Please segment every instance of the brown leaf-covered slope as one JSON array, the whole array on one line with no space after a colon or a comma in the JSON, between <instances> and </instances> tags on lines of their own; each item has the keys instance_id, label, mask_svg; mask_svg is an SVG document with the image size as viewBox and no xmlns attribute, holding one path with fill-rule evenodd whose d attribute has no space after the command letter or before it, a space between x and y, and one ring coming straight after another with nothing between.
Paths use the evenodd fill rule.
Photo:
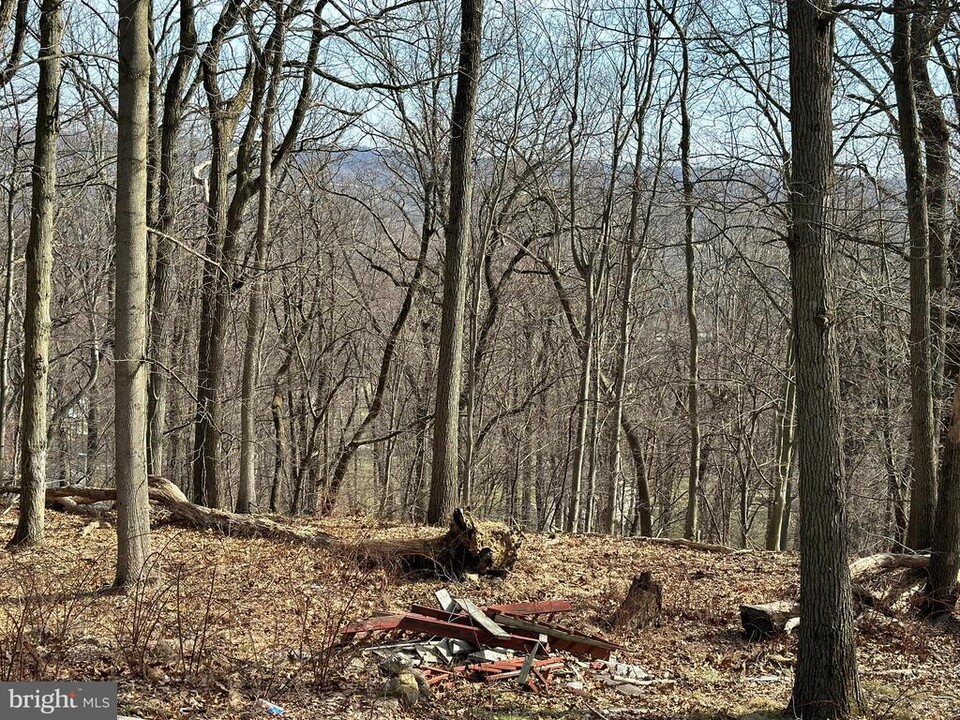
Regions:
<instances>
[{"instance_id":1,"label":"brown leaf-covered slope","mask_svg":"<svg viewBox=\"0 0 960 720\"><path fill-rule=\"evenodd\" d=\"M381 611L402 611L413 602L432 604L440 581L405 582L380 569L368 569L342 552L165 527L155 532L155 582L134 598L93 594L112 581L115 543L114 528L77 517L49 513L50 536L46 548L0 555L0 680L26 678L117 679L124 712L146 718L267 718L251 701L263 696L283 707L293 719L415 717L496 719L619 717L658 718L763 718L786 706L793 675L789 663L796 651L794 638L749 644L740 633L738 606L797 595L797 557L793 554L723 554L599 536L565 536L549 543L544 536L528 535L515 573L456 588L479 604L557 598L574 600L578 609L562 622L592 633L605 634L601 621L614 611L635 574L647 569L664 588L661 626L611 638L626 646L619 661L638 664L658 682L636 697L621 696L585 671L583 690L557 686L548 696L515 692L508 683L490 687L465 683L438 692L428 707L406 712L377 694L382 681L374 666L353 650L328 651L342 624ZM896 620L871 612L858 620L861 668L870 718L949 718L960 713L960 634L956 621L932 628L901 613ZM388 527L351 517L304 526L346 539L400 539L432 532L407 526ZM0 515L0 534L12 535L16 519L13 511Z\"/></svg>"}]
</instances>

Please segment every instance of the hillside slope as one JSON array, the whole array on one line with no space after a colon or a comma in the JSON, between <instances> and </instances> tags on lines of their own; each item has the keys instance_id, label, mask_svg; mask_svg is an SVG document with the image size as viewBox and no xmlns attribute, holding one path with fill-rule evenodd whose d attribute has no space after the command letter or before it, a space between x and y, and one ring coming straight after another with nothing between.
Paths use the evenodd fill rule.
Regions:
<instances>
[{"instance_id":1,"label":"hillside slope","mask_svg":"<svg viewBox=\"0 0 960 720\"><path fill-rule=\"evenodd\" d=\"M507 682L493 687L464 683L439 691L428 706L408 713L380 695L381 677L364 656L328 650L344 623L382 611L402 611L413 601L432 605L439 581L405 582L382 570L365 569L343 554L163 527L154 534L158 556L149 586L134 598L95 593L111 580L116 540L111 526L51 512L48 546L15 554L0 553L0 680L64 678L119 681L122 711L145 718L266 718L265 712L251 706L254 697L266 697L286 709L288 718L308 720L333 717L543 718L766 718L786 706L792 682L790 661L796 654L795 638L748 644L739 628L738 605L797 596L797 555L755 552L727 555L598 536L564 536L554 540L529 534L516 571L504 579L482 579L456 589L480 604L554 598L572 599L577 610L563 622L602 635L597 618L611 615L634 575L646 569L665 587L662 625L615 639L627 648L617 659L641 666L656 682L635 697L622 696L587 675L583 689L556 685L549 694L532 695L513 690ZM859 619L860 662L869 718L948 718L960 716L960 632L956 621L932 628L903 614L894 619L871 611ZM314 526L345 538L410 537L423 529L338 518ZM15 526L15 514L0 515L0 536L9 537Z\"/></svg>"}]
</instances>

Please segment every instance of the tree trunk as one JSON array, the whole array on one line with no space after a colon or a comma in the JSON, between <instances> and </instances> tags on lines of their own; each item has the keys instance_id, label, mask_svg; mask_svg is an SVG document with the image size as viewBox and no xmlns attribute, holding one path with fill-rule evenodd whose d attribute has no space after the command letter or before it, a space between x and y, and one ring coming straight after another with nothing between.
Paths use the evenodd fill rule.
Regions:
<instances>
[{"instance_id":1,"label":"tree trunk","mask_svg":"<svg viewBox=\"0 0 960 720\"><path fill-rule=\"evenodd\" d=\"M260 59L263 65L262 72L269 77L261 124L258 222L254 241L253 272L248 303L245 344L243 357L241 399L241 444L240 477L236 513L250 513L256 506L257 445L256 430L256 388L259 375L258 369L262 331L263 306L265 302L263 268L271 235L271 221L273 182L272 166L273 152L273 125L276 114L285 28L281 19L283 8L274 4L276 26Z\"/></svg>"},{"instance_id":2,"label":"tree trunk","mask_svg":"<svg viewBox=\"0 0 960 720\"><path fill-rule=\"evenodd\" d=\"M146 459L147 383L146 345L147 259L147 160L149 85L151 63L148 4L139 0L121 0L119 4L119 49L118 112L116 223L115 376L115 473L117 493L118 558L115 586L128 587L143 580L147 562L151 551Z\"/></svg>"},{"instance_id":3,"label":"tree trunk","mask_svg":"<svg viewBox=\"0 0 960 720\"><path fill-rule=\"evenodd\" d=\"M278 512L280 488L284 474L286 450L283 440L283 427L282 414L283 408L282 395L278 385L276 385L270 407L274 434L274 466L269 503L270 513Z\"/></svg>"},{"instance_id":4,"label":"tree trunk","mask_svg":"<svg viewBox=\"0 0 960 720\"><path fill-rule=\"evenodd\" d=\"M941 478L941 490L935 518L935 531L933 535L926 596L922 611L929 618L948 617L956 607L960 590L957 580L960 569L960 382L954 392L951 423L947 435Z\"/></svg>"},{"instance_id":5,"label":"tree trunk","mask_svg":"<svg viewBox=\"0 0 960 720\"><path fill-rule=\"evenodd\" d=\"M596 275L592 260L587 267L586 305L582 343L581 365L578 391L577 418L570 492L566 528L568 532L576 532L580 529L583 486L583 476L586 460L587 440L590 412L589 404L592 372L594 360L594 334L596 287Z\"/></svg>"},{"instance_id":6,"label":"tree trunk","mask_svg":"<svg viewBox=\"0 0 960 720\"><path fill-rule=\"evenodd\" d=\"M2 334L0 338L0 476L4 476L5 469L8 391L9 387L8 368L10 358L11 330L14 308L13 288L14 284L14 263L16 256L16 235L14 231L14 214L16 198L18 190L16 175L11 172L6 207L7 244L5 256ZM16 150L19 146L17 142L11 165L16 168L18 162Z\"/></svg>"},{"instance_id":7,"label":"tree trunk","mask_svg":"<svg viewBox=\"0 0 960 720\"><path fill-rule=\"evenodd\" d=\"M86 431L85 443L86 451L83 476L85 484L92 485L97 484L96 477L97 464L100 448L100 437L99 398L95 386L91 391L87 406L85 419Z\"/></svg>"},{"instance_id":8,"label":"tree trunk","mask_svg":"<svg viewBox=\"0 0 960 720\"><path fill-rule=\"evenodd\" d=\"M684 537L690 540L699 539L699 505L701 470L701 446L699 408L699 341L696 294L694 200L693 196L694 190L690 157L691 123L687 105L688 101L690 65L686 35L681 25L671 13L670 18L681 39L682 51L681 85L680 92L681 136L680 143L684 214L684 238L686 281L686 308L689 337L688 382L688 420L690 436L687 507L686 511Z\"/></svg>"},{"instance_id":9,"label":"tree trunk","mask_svg":"<svg viewBox=\"0 0 960 720\"><path fill-rule=\"evenodd\" d=\"M892 539L891 548L895 553L903 550L908 522L906 502L907 480L894 455L894 436L898 431L897 424L892 411L891 402L893 382L891 367L889 332L886 304L880 299L876 304L881 347L882 374L878 405L881 413L884 464L887 476L888 508L889 516L886 524L890 531ZM889 286L889 270L885 254L881 254L882 276L885 286Z\"/></svg>"},{"instance_id":10,"label":"tree trunk","mask_svg":"<svg viewBox=\"0 0 960 720\"><path fill-rule=\"evenodd\" d=\"M797 394L801 513L800 536L800 601L806 612L799 634L798 660L790 709L807 720L845 719L854 713L860 697L857 672L850 572L846 557L847 538L841 442L839 372L834 318L831 196L834 182L832 117L834 20L831 0L789 0L787 21L790 55L790 80L792 145L790 258L797 365Z\"/></svg>"},{"instance_id":11,"label":"tree trunk","mask_svg":"<svg viewBox=\"0 0 960 720\"><path fill-rule=\"evenodd\" d=\"M22 488L18 526L10 542L11 546L40 544L44 538L44 495L48 444L47 425L47 406L51 320L50 307L55 221L59 89L61 73L60 47L63 30L61 0L43 0L41 5L38 96L32 179L31 223L26 254L26 298L24 314L24 373L20 468Z\"/></svg>"},{"instance_id":12,"label":"tree trunk","mask_svg":"<svg viewBox=\"0 0 960 720\"><path fill-rule=\"evenodd\" d=\"M617 510L621 501L622 470L621 445L624 400L627 374L627 361L630 350L630 333L634 283L636 272L636 250L629 244L625 249L625 265L623 273L623 296L621 302L617 343L615 347L617 360L616 370L613 385L613 417L611 423L610 456L610 482L605 513L603 519L603 531L612 535L616 527ZM632 208L631 229L635 221L635 209Z\"/></svg>"},{"instance_id":13,"label":"tree trunk","mask_svg":"<svg viewBox=\"0 0 960 720\"><path fill-rule=\"evenodd\" d=\"M227 33L238 23L241 8L239 0L231 0L224 5L201 57L201 73L208 106L211 137L211 155L208 177L205 182L207 222L201 292L200 326L198 335L196 413L193 455L193 497L198 504L204 503L217 509L224 506L224 490L220 476L220 439L222 423L221 382L224 360L224 335L232 292L233 281L227 245L233 241L228 225L230 221L228 187L230 147L240 112L252 88L249 71L245 74L236 94L229 100L223 96L219 82L220 55Z\"/></svg>"},{"instance_id":14,"label":"tree trunk","mask_svg":"<svg viewBox=\"0 0 960 720\"><path fill-rule=\"evenodd\" d=\"M457 487L459 454L459 410L461 389L462 345L467 273L471 242L470 232L473 183L473 153L477 90L481 65L482 0L461 0L461 28L459 68L451 126L450 193L449 217L446 231L440 345L437 373L437 394L434 427L432 471L427 523L438 524L449 514Z\"/></svg>"},{"instance_id":15,"label":"tree trunk","mask_svg":"<svg viewBox=\"0 0 960 720\"><path fill-rule=\"evenodd\" d=\"M636 495L634 510L634 531L645 537L653 537L652 516L652 504L649 486L648 473L643 443L635 428L625 416L622 421L624 431L630 448L635 470Z\"/></svg>"},{"instance_id":16,"label":"tree trunk","mask_svg":"<svg viewBox=\"0 0 960 720\"><path fill-rule=\"evenodd\" d=\"M786 499L783 523L781 528L780 541L780 549L785 551L790 549L790 526L792 514L793 502L795 498L793 479L789 479L787 483Z\"/></svg>"},{"instance_id":17,"label":"tree trunk","mask_svg":"<svg viewBox=\"0 0 960 720\"><path fill-rule=\"evenodd\" d=\"M776 490L768 519L766 533L766 550L779 551L786 549L781 542L785 522L788 518L787 507L789 500L788 488L792 466L794 444L796 396L794 345L793 333L788 333L787 365L785 372L783 395L783 406L778 408L776 422L776 447L777 481Z\"/></svg>"},{"instance_id":18,"label":"tree trunk","mask_svg":"<svg viewBox=\"0 0 960 720\"><path fill-rule=\"evenodd\" d=\"M487 237L484 233L476 253L478 258L471 288L466 376L465 401L465 426L463 436L464 452L463 476L460 480L461 484L458 501L462 506L470 507L473 491L475 468L477 409L479 374L479 316L481 304L481 275L488 251Z\"/></svg>"},{"instance_id":19,"label":"tree trunk","mask_svg":"<svg viewBox=\"0 0 960 720\"><path fill-rule=\"evenodd\" d=\"M947 292L949 281L948 259L949 241L950 130L943 111L941 100L933 85L928 67L932 43L936 40L927 13L918 10L911 17L910 67L916 100L916 109L924 140L924 154L926 174L925 201L927 205L931 311L931 370L935 409L946 403L936 401L944 398L950 390L944 377L947 318ZM946 424L950 421L948 404ZM935 420L942 414L935 412Z\"/></svg>"},{"instance_id":20,"label":"tree trunk","mask_svg":"<svg viewBox=\"0 0 960 720\"><path fill-rule=\"evenodd\" d=\"M898 0L893 4L899 11L894 18L894 40L891 52L898 113L900 142L904 161L908 223L910 242L910 361L912 473L910 513L906 545L916 551L926 550L930 544L936 501L936 458L932 377L929 230L926 182L912 66L914 51L911 29L910 1Z\"/></svg>"},{"instance_id":21,"label":"tree trunk","mask_svg":"<svg viewBox=\"0 0 960 720\"><path fill-rule=\"evenodd\" d=\"M601 422L599 408L600 386L600 362L603 354L602 341L602 318L598 317L595 326L594 336L597 347L594 356L594 366L591 373L591 380L589 400L590 416L588 440L589 452L588 456L589 464L585 497L586 503L583 526L584 531L590 533L595 532L597 496L597 478L600 460L599 456L600 430ZM606 282L605 251L601 260L601 285Z\"/></svg>"},{"instance_id":22,"label":"tree trunk","mask_svg":"<svg viewBox=\"0 0 960 720\"><path fill-rule=\"evenodd\" d=\"M217 278L223 271L222 241L218 239L220 233L219 225L226 220L221 215L221 207L225 211L224 186L227 180L225 149L219 139L223 131L214 133L214 159L211 172L207 247L205 255L217 263L215 268L208 262L204 263L202 289L200 328L198 339L198 360L197 411L195 425L193 459L193 498L199 504L204 503L211 507L221 507L223 495L218 473L220 461L220 407L218 389L220 373L217 368L223 364L211 342L221 331L216 319L218 314L216 303L225 301L217 287L222 281Z\"/></svg>"},{"instance_id":23,"label":"tree trunk","mask_svg":"<svg viewBox=\"0 0 960 720\"><path fill-rule=\"evenodd\" d=\"M173 228L177 207L173 178L176 162L176 147L183 116L184 94L197 50L197 38L194 23L194 0L180 0L179 37L179 49L176 61L165 89L160 135L160 160L157 203L156 252L151 281L148 353L151 360L148 384L148 468L150 473L160 475L165 471L165 442L167 403L167 369L162 366L168 361L167 316L170 309L170 281L174 252L174 244L169 236Z\"/></svg>"},{"instance_id":24,"label":"tree trunk","mask_svg":"<svg viewBox=\"0 0 960 720\"><path fill-rule=\"evenodd\" d=\"M615 630L633 632L652 624L659 625L662 611L662 585L653 580L652 573L648 571L644 571L633 578L625 597L618 608L605 623L609 627Z\"/></svg>"}]
</instances>

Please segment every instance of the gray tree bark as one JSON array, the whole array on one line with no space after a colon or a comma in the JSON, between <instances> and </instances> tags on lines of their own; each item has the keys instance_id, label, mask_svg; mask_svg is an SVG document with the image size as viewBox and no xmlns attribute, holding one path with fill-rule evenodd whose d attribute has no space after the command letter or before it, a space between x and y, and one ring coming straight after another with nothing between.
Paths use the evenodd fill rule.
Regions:
<instances>
[{"instance_id":1,"label":"gray tree bark","mask_svg":"<svg viewBox=\"0 0 960 720\"><path fill-rule=\"evenodd\" d=\"M43 0L41 5L38 95L33 167L30 231L26 251L26 263L23 360L24 370L20 448L21 493L18 526L10 542L11 546L36 545L44 540L44 498L48 444L47 413L50 333L51 329L50 306L55 222L59 88L61 73L60 51L63 28L60 0Z\"/></svg>"},{"instance_id":2,"label":"gray tree bark","mask_svg":"<svg viewBox=\"0 0 960 720\"><path fill-rule=\"evenodd\" d=\"M13 77L21 65L29 24L28 20L29 0L0 0L0 27L6 28L12 18L14 23L10 45L10 51L6 58L0 71L0 88L4 87Z\"/></svg>"},{"instance_id":3,"label":"gray tree bark","mask_svg":"<svg viewBox=\"0 0 960 720\"><path fill-rule=\"evenodd\" d=\"M251 283L246 322L246 340L243 357L241 389L241 442L240 477L236 507L237 514L253 512L257 504L256 485L257 456L256 419L255 402L263 319L264 287L263 266L271 236L271 222L273 183L272 163L273 155L273 125L276 117L278 88L282 66L283 42L286 30L282 5L275 2L272 7L277 20L274 30L260 58L260 71L265 76L267 91L261 123L258 219L254 241L253 276Z\"/></svg>"},{"instance_id":4,"label":"gray tree bark","mask_svg":"<svg viewBox=\"0 0 960 720\"><path fill-rule=\"evenodd\" d=\"M2 328L0 332L0 477L4 472L5 468L8 391L9 387L8 366L10 358L11 330L13 317L14 265L16 254L16 235L14 229L14 214L16 199L19 189L16 177L16 168L18 164L18 149L20 145L19 140L14 146L14 156L11 163L10 183L7 189L6 217L7 243L5 255L3 315Z\"/></svg>"},{"instance_id":5,"label":"gray tree bark","mask_svg":"<svg viewBox=\"0 0 960 720\"><path fill-rule=\"evenodd\" d=\"M766 550L778 551L787 549L781 544L785 520L788 519L787 506L789 498L788 487L793 464L793 455L795 434L796 396L796 386L794 374L795 361L794 357L795 343L791 332L787 339L788 345L783 392L783 406L777 409L776 422L776 450L777 484L767 523L765 543Z\"/></svg>"},{"instance_id":6,"label":"gray tree bark","mask_svg":"<svg viewBox=\"0 0 960 720\"><path fill-rule=\"evenodd\" d=\"M145 0L120 0L118 32L119 54L116 225L115 374L115 475L116 481L118 550L115 586L125 588L143 581L151 549L146 450L147 424L147 385L148 367L145 356L147 333L147 152L149 128L148 116L151 61L149 37L149 2Z\"/></svg>"},{"instance_id":7,"label":"gray tree bark","mask_svg":"<svg viewBox=\"0 0 960 720\"><path fill-rule=\"evenodd\" d=\"M910 23L910 66L916 101L916 110L922 133L926 175L925 198L927 206L931 311L931 366L935 413L935 418L939 418L953 378L944 378L947 319L947 291L949 283L948 259L950 240L949 184L950 180L950 129L945 116L940 98L933 84L929 70L931 47L936 35L931 10L927 12L914 11ZM946 405L948 416L944 419L949 423L950 406Z\"/></svg>"},{"instance_id":8,"label":"gray tree bark","mask_svg":"<svg viewBox=\"0 0 960 720\"><path fill-rule=\"evenodd\" d=\"M446 231L440 345L437 373L437 392L433 442L433 457L427 522L435 525L443 522L450 513L457 486L459 454L459 409L461 389L462 349L467 272L471 243L471 216L473 181L472 165L477 92L481 62L482 0L461 0L461 26L458 79L451 124L451 144L449 213Z\"/></svg>"},{"instance_id":9,"label":"gray tree bark","mask_svg":"<svg viewBox=\"0 0 960 720\"><path fill-rule=\"evenodd\" d=\"M911 442L912 468L910 513L906 542L909 548L919 551L929 548L936 504L936 441L932 377L932 356L928 204L926 190L926 180L914 82L913 61L914 50L908 0L897 0L893 6L900 11L894 15L894 39L891 51L899 124L900 143L904 161L908 223L910 242L910 335Z\"/></svg>"},{"instance_id":10,"label":"gray tree bark","mask_svg":"<svg viewBox=\"0 0 960 720\"><path fill-rule=\"evenodd\" d=\"M789 0L787 21L790 55L790 81L792 144L790 259L797 363L797 394L801 516L800 529L800 602L803 609L791 710L806 720L835 720L853 715L859 702L850 571L846 555L847 540L840 417L839 372L834 314L831 198L834 181L832 115L834 23L831 0Z\"/></svg>"},{"instance_id":11,"label":"gray tree bark","mask_svg":"<svg viewBox=\"0 0 960 720\"><path fill-rule=\"evenodd\" d=\"M951 422L947 435L941 475L941 490L935 517L935 531L933 535L925 601L921 609L926 616L934 619L948 617L956 607L960 590L957 580L960 569L960 383L958 383L953 397Z\"/></svg>"},{"instance_id":12,"label":"gray tree bark","mask_svg":"<svg viewBox=\"0 0 960 720\"><path fill-rule=\"evenodd\" d=\"M166 316L170 305L170 275L173 270L174 245L169 236L173 228L177 205L173 182L176 160L175 150L184 111L184 94L188 86L190 73L197 51L197 36L194 21L194 0L180 0L179 34L179 49L176 61L164 91L160 138L157 207L155 257L152 265L148 351L151 361L148 385L148 469L151 474L163 475L165 467L165 441L167 404L167 369L161 366L167 361L169 353Z\"/></svg>"},{"instance_id":13,"label":"gray tree bark","mask_svg":"<svg viewBox=\"0 0 960 720\"><path fill-rule=\"evenodd\" d=\"M688 107L690 63L686 35L682 26L672 13L668 15L680 37L682 48L681 84L680 93L681 135L680 144L684 215L684 243L686 278L686 309L689 340L688 375L688 421L690 437L687 502L684 537L690 540L697 540L699 535L699 500L701 475L701 442L699 408L699 339L696 295L694 189L690 156L691 122Z\"/></svg>"}]
</instances>

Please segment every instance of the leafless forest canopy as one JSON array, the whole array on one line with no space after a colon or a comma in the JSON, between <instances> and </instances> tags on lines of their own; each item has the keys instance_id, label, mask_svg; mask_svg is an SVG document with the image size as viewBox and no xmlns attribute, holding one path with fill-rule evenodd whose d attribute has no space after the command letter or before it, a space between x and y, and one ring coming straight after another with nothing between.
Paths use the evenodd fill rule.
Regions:
<instances>
[{"instance_id":1,"label":"leafless forest canopy","mask_svg":"<svg viewBox=\"0 0 960 720\"><path fill-rule=\"evenodd\" d=\"M786 4L756 0L656 0L625 5L608 0L504 1L484 6L462 352L457 499L487 516L516 519L526 527L680 536L693 519L699 539L735 546L783 548L792 544L797 520L788 186L791 174ZM447 0L363 0L356 2L158 0L153 4L148 197L149 466L205 504L286 513L363 512L420 521L428 509L440 327L461 7ZM912 468L908 202L890 55L893 15L864 9L842 12L836 22L834 117L836 175L830 222L836 250L835 316L841 370L842 446L852 550L876 551L904 538ZM47 480L110 486L114 483L114 207L117 188L117 15L112 3L63 3L49 375ZM0 95L0 198L3 204L2 473L17 476L24 381L25 253L30 227L40 41L38 5L3 0L5 76ZM950 11L934 20L926 61L934 100L954 136L960 27ZM931 249L933 317L952 324L951 248ZM949 411L948 332L932 352L935 418ZM951 189L940 222L949 241L956 232ZM686 116L690 153L682 152ZM17 51L16 26L27 28Z\"/></svg>"}]
</instances>

